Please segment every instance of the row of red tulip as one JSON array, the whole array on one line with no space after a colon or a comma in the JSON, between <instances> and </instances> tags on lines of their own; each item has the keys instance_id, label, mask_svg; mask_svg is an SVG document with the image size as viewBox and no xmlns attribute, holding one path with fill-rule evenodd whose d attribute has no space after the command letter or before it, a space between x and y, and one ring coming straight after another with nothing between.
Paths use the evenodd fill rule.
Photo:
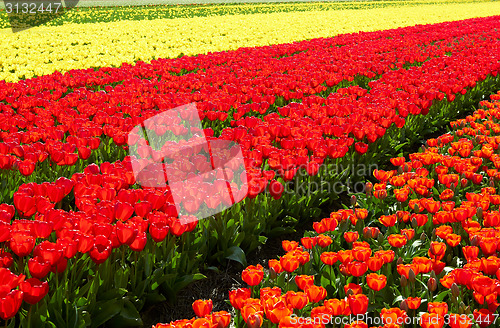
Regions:
<instances>
[{"instance_id":1,"label":"row of red tulip","mask_svg":"<svg viewBox=\"0 0 500 328\"><path fill-rule=\"evenodd\" d=\"M459 92L463 94L491 74L496 76L499 66L496 56L498 44L496 31L498 23L493 17L369 33L363 33L255 49L246 49L197 57L155 61L151 64L125 65L119 68L103 68L96 72L92 70L73 71L64 75L55 74L12 84L0 84L0 114L1 120L0 169L18 168L23 175L30 175L39 163L49 159L57 165L73 165L80 159L87 160L107 135L119 146L126 146L128 132L136 125L164 110L195 101L202 119L223 121L216 128L228 126L232 118L237 128L224 131L224 138L238 139L246 150L252 150L256 142L259 147L249 155L259 162L260 152L282 158L312 156L312 166L325 157L342 157L356 138L355 149L362 153L394 123L399 127L404 124L406 116L427 112L434 99L452 101ZM359 87L343 88L326 98L317 96L346 81L362 82L364 76L369 82L370 93ZM263 127L250 115L268 114L265 121L273 128ZM281 108L279 99L302 101L302 105L292 104ZM181 68L192 72L179 76L170 74ZM299 129L310 132L306 135L295 135ZM417 65L426 62L423 66L406 69L406 65ZM318 149L317 145L323 143L326 137L326 144ZM276 148L286 149L282 155ZM372 81L379 74L380 80ZM207 135L214 133L207 129Z\"/></svg>"},{"instance_id":2,"label":"row of red tulip","mask_svg":"<svg viewBox=\"0 0 500 328\"><path fill-rule=\"evenodd\" d=\"M260 327L270 322L280 327L323 327L338 323L345 328L366 328L371 327L398 328L415 323L424 328L441 328L448 324L451 328L497 327L500 290L500 217L499 212L500 198L497 194L499 155L495 153L500 143L500 91L488 101L480 103L487 109L479 109L472 115L452 123L453 131L428 141L422 152L411 154L409 162L403 157L390 159L397 170L388 171L376 170L373 175L380 181L374 185L369 182L366 195L353 198L353 204L365 198L369 210L360 208L339 210L313 225L315 233L296 241L283 241L286 254L276 260L270 260L266 271L260 264L247 267L240 277L249 287L229 291L229 300L237 313L235 319L236 327ZM217 327L213 323L194 318L153 326L158 328L201 327ZM204 307L205 311L200 311L200 304L212 304L208 301L197 300L193 305L196 315L201 318L210 314L212 307ZM396 208L380 212L385 204L395 204ZM336 288L335 284L344 284L343 288ZM364 315L364 320L354 320Z\"/></svg>"}]
</instances>

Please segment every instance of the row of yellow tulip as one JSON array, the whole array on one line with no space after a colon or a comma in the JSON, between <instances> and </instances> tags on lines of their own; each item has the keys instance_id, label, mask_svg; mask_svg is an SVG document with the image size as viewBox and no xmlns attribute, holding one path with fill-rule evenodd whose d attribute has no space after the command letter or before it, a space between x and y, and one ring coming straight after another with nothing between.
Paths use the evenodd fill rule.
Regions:
<instances>
[{"instance_id":1,"label":"row of yellow tulip","mask_svg":"<svg viewBox=\"0 0 500 328\"><path fill-rule=\"evenodd\" d=\"M108 22L126 20L149 20L169 18L189 18L206 16L248 14L282 12L312 11L358 9L369 9L405 5L410 4L414 5L453 2L481 2L485 0L417 0L403 1L399 0L385 1L353 1L317 2L293 3L248 3L240 4L236 3L224 4L170 5L143 5L144 1L136 1L134 5L107 6L105 1L104 6L94 7L77 7L68 12L62 8L57 14L53 13L53 18L42 25L47 26L57 26L69 23L85 23ZM12 13L8 15L0 1L0 29L11 27L11 19L18 19L32 26L38 26L35 22L41 17L37 15L28 15L20 13L17 17ZM81 1L82 6L87 2Z\"/></svg>"},{"instance_id":2,"label":"row of yellow tulip","mask_svg":"<svg viewBox=\"0 0 500 328\"><path fill-rule=\"evenodd\" d=\"M56 71L65 72L70 70L94 67L117 66L124 62L131 63L139 60L148 61L154 59L229 50L245 47L261 46L362 31L370 31L422 24L441 22L500 14L500 2L475 2L473 3L449 3L420 5L416 6L406 3L400 6L359 10L339 10L294 12L242 15L216 16L186 18L80 24L68 24L61 26L38 27L18 33L12 33L9 29L0 30L0 79L11 82L26 78L48 74Z\"/></svg>"}]
</instances>

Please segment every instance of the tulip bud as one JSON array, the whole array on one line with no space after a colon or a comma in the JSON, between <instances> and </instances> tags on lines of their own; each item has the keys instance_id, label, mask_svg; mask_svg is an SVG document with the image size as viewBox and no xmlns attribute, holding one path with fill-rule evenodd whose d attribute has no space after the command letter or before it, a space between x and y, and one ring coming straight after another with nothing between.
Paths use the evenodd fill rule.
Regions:
<instances>
[{"instance_id":1,"label":"tulip bud","mask_svg":"<svg viewBox=\"0 0 500 328\"><path fill-rule=\"evenodd\" d=\"M432 238L431 236L432 240L436 240L437 236L436 233L436 229L434 228L432 232Z\"/></svg>"},{"instance_id":2,"label":"tulip bud","mask_svg":"<svg viewBox=\"0 0 500 328\"><path fill-rule=\"evenodd\" d=\"M410 268L408 276L409 277L408 280L412 283L414 283L416 279L416 276L412 268L411 270Z\"/></svg>"},{"instance_id":3,"label":"tulip bud","mask_svg":"<svg viewBox=\"0 0 500 328\"><path fill-rule=\"evenodd\" d=\"M436 279L437 279L436 274L434 270L431 270L430 275L431 278Z\"/></svg>"},{"instance_id":4,"label":"tulip bud","mask_svg":"<svg viewBox=\"0 0 500 328\"><path fill-rule=\"evenodd\" d=\"M432 292L434 292L437 288L437 282L435 278L431 277L430 277L427 284L428 289Z\"/></svg>"},{"instance_id":5,"label":"tulip bud","mask_svg":"<svg viewBox=\"0 0 500 328\"><path fill-rule=\"evenodd\" d=\"M400 309L406 312L410 311L409 310L408 303L407 305L407 300L405 299L401 301L400 305Z\"/></svg>"},{"instance_id":6,"label":"tulip bud","mask_svg":"<svg viewBox=\"0 0 500 328\"><path fill-rule=\"evenodd\" d=\"M352 195L350 199L350 203L353 208L356 204L357 202L357 199L355 195Z\"/></svg>"},{"instance_id":7,"label":"tulip bud","mask_svg":"<svg viewBox=\"0 0 500 328\"><path fill-rule=\"evenodd\" d=\"M464 309L464 313L468 315L472 314L471 313L470 305L468 306L464 306L466 305L462 302L461 301L461 305L463 305Z\"/></svg>"},{"instance_id":8,"label":"tulip bud","mask_svg":"<svg viewBox=\"0 0 500 328\"><path fill-rule=\"evenodd\" d=\"M399 257L397 261L397 265L405 264L404 263L402 257Z\"/></svg>"},{"instance_id":9,"label":"tulip bud","mask_svg":"<svg viewBox=\"0 0 500 328\"><path fill-rule=\"evenodd\" d=\"M451 254L448 254L447 257L447 261L449 264L452 260L453 259Z\"/></svg>"},{"instance_id":10,"label":"tulip bud","mask_svg":"<svg viewBox=\"0 0 500 328\"><path fill-rule=\"evenodd\" d=\"M274 268L270 267L269 270L269 275L271 279L276 279L277 275L276 270L275 272Z\"/></svg>"},{"instance_id":11,"label":"tulip bud","mask_svg":"<svg viewBox=\"0 0 500 328\"><path fill-rule=\"evenodd\" d=\"M346 293L347 298L348 297L352 295L354 295L354 291L350 288L349 288Z\"/></svg>"},{"instance_id":12,"label":"tulip bud","mask_svg":"<svg viewBox=\"0 0 500 328\"><path fill-rule=\"evenodd\" d=\"M460 296L460 291L458 285L455 283L454 282L451 286L451 289L452 295L454 298L458 298L459 294Z\"/></svg>"},{"instance_id":13,"label":"tulip bud","mask_svg":"<svg viewBox=\"0 0 500 328\"><path fill-rule=\"evenodd\" d=\"M379 234L377 240L379 243L383 243L384 239L384 235L383 234Z\"/></svg>"},{"instance_id":14,"label":"tulip bud","mask_svg":"<svg viewBox=\"0 0 500 328\"><path fill-rule=\"evenodd\" d=\"M424 153L425 153L426 149L425 145L422 145L420 148L421 152Z\"/></svg>"},{"instance_id":15,"label":"tulip bud","mask_svg":"<svg viewBox=\"0 0 500 328\"><path fill-rule=\"evenodd\" d=\"M408 282L405 276L401 276L400 280L400 284L403 288L407 286Z\"/></svg>"},{"instance_id":16,"label":"tulip bud","mask_svg":"<svg viewBox=\"0 0 500 328\"><path fill-rule=\"evenodd\" d=\"M489 184L489 186L494 188L495 186L495 182L493 177L490 177Z\"/></svg>"},{"instance_id":17,"label":"tulip bud","mask_svg":"<svg viewBox=\"0 0 500 328\"><path fill-rule=\"evenodd\" d=\"M476 211L476 216L480 219L484 218L483 217L483 211L482 207L478 207Z\"/></svg>"},{"instance_id":18,"label":"tulip bud","mask_svg":"<svg viewBox=\"0 0 500 328\"><path fill-rule=\"evenodd\" d=\"M418 223L415 217L414 216L411 220L411 225L413 229L417 229L418 227Z\"/></svg>"},{"instance_id":19,"label":"tulip bud","mask_svg":"<svg viewBox=\"0 0 500 328\"><path fill-rule=\"evenodd\" d=\"M466 187L468 183L468 180L464 178L461 179L461 184L462 188Z\"/></svg>"},{"instance_id":20,"label":"tulip bud","mask_svg":"<svg viewBox=\"0 0 500 328\"><path fill-rule=\"evenodd\" d=\"M371 182L367 182L365 185L365 189L367 194L370 194L373 189L373 184Z\"/></svg>"},{"instance_id":21,"label":"tulip bud","mask_svg":"<svg viewBox=\"0 0 500 328\"><path fill-rule=\"evenodd\" d=\"M371 229L372 237L374 238L378 238L380 234L380 230L377 228L373 228Z\"/></svg>"},{"instance_id":22,"label":"tulip bud","mask_svg":"<svg viewBox=\"0 0 500 328\"><path fill-rule=\"evenodd\" d=\"M371 239L373 237L372 234L372 230L368 227L363 230L363 235L365 239Z\"/></svg>"},{"instance_id":23,"label":"tulip bud","mask_svg":"<svg viewBox=\"0 0 500 328\"><path fill-rule=\"evenodd\" d=\"M423 242L425 242L426 238L427 240L427 235L423 232L420 237L420 240Z\"/></svg>"},{"instance_id":24,"label":"tulip bud","mask_svg":"<svg viewBox=\"0 0 500 328\"><path fill-rule=\"evenodd\" d=\"M418 204L415 204L414 209L415 213L419 213L419 208Z\"/></svg>"},{"instance_id":25,"label":"tulip bud","mask_svg":"<svg viewBox=\"0 0 500 328\"><path fill-rule=\"evenodd\" d=\"M474 246L479 246L480 242L480 240L479 236L475 235L471 240L471 245Z\"/></svg>"},{"instance_id":26,"label":"tulip bud","mask_svg":"<svg viewBox=\"0 0 500 328\"><path fill-rule=\"evenodd\" d=\"M400 174L400 175L404 172L402 166L399 166L397 169L398 174Z\"/></svg>"}]
</instances>

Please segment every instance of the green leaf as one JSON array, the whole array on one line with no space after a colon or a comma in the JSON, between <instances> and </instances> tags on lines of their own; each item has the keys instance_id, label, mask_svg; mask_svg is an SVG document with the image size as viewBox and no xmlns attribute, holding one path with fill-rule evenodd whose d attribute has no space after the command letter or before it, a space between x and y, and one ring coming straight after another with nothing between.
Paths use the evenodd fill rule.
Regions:
<instances>
[{"instance_id":1,"label":"green leaf","mask_svg":"<svg viewBox=\"0 0 500 328\"><path fill-rule=\"evenodd\" d=\"M241 248L237 246L233 246L228 249L225 253L226 254L225 258L231 260L235 261L243 265L243 266L247 266L246 257L244 252Z\"/></svg>"},{"instance_id":2,"label":"green leaf","mask_svg":"<svg viewBox=\"0 0 500 328\"><path fill-rule=\"evenodd\" d=\"M434 302L442 302L446 296L450 294L451 292L451 290L446 290L444 291L439 294L434 298Z\"/></svg>"},{"instance_id":3,"label":"green leaf","mask_svg":"<svg viewBox=\"0 0 500 328\"><path fill-rule=\"evenodd\" d=\"M91 326L92 328L96 328L102 325L111 319L121 311L124 305L123 299L113 299L111 300L98 302L97 310L95 311L96 315L92 317L92 321Z\"/></svg>"},{"instance_id":4,"label":"green leaf","mask_svg":"<svg viewBox=\"0 0 500 328\"><path fill-rule=\"evenodd\" d=\"M123 303L123 306L121 310L117 315L113 317L110 323L110 327L133 327L142 326L143 324L141 317L139 313L133 304L126 298Z\"/></svg>"}]
</instances>

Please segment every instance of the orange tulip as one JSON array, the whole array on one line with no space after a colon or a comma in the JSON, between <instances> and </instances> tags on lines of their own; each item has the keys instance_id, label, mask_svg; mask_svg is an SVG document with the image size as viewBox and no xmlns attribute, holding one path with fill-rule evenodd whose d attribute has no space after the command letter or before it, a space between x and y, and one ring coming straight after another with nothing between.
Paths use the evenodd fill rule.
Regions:
<instances>
[{"instance_id":1,"label":"orange tulip","mask_svg":"<svg viewBox=\"0 0 500 328\"><path fill-rule=\"evenodd\" d=\"M409 297L405 300L407 301L408 308L411 309L415 310L419 308L421 304L421 298L419 297Z\"/></svg>"},{"instance_id":2,"label":"orange tulip","mask_svg":"<svg viewBox=\"0 0 500 328\"><path fill-rule=\"evenodd\" d=\"M298 257L293 255L293 254L288 253L286 254L280 258L280 263L283 269L288 272L290 273L294 271L299 267L300 263Z\"/></svg>"},{"instance_id":3,"label":"orange tulip","mask_svg":"<svg viewBox=\"0 0 500 328\"><path fill-rule=\"evenodd\" d=\"M408 240L412 240L415 235L415 230L413 229L401 229L401 234L405 236L407 239Z\"/></svg>"},{"instance_id":4,"label":"orange tulip","mask_svg":"<svg viewBox=\"0 0 500 328\"><path fill-rule=\"evenodd\" d=\"M286 306L285 302L284 302L280 300L271 306L265 308L265 313L267 317L272 323L277 324L278 324L283 317L290 316L293 312L293 310Z\"/></svg>"},{"instance_id":5,"label":"orange tulip","mask_svg":"<svg viewBox=\"0 0 500 328\"><path fill-rule=\"evenodd\" d=\"M326 289L324 287L320 286L312 285L310 285L306 287L305 292L306 292L309 299L312 303L316 303L322 300L326 297L327 293Z\"/></svg>"},{"instance_id":6,"label":"orange tulip","mask_svg":"<svg viewBox=\"0 0 500 328\"><path fill-rule=\"evenodd\" d=\"M354 261L347 264L348 272L349 270L350 274L356 277L363 276L361 275L365 274L368 268L367 264L364 262L360 262Z\"/></svg>"},{"instance_id":7,"label":"orange tulip","mask_svg":"<svg viewBox=\"0 0 500 328\"><path fill-rule=\"evenodd\" d=\"M390 263L395 260L395 255L394 251L390 250L383 250L375 252L374 256L379 257L383 260L385 264Z\"/></svg>"},{"instance_id":8,"label":"orange tulip","mask_svg":"<svg viewBox=\"0 0 500 328\"><path fill-rule=\"evenodd\" d=\"M351 290L353 295L357 294L361 294L363 291L362 292L362 287L359 285L354 283L350 283L344 286L344 288L345 294L347 295L349 290Z\"/></svg>"},{"instance_id":9,"label":"orange tulip","mask_svg":"<svg viewBox=\"0 0 500 328\"><path fill-rule=\"evenodd\" d=\"M412 261L412 264L416 266L417 268L418 273L430 273L428 272L432 271L432 260L426 257L414 257Z\"/></svg>"},{"instance_id":10,"label":"orange tulip","mask_svg":"<svg viewBox=\"0 0 500 328\"><path fill-rule=\"evenodd\" d=\"M307 286L315 284L314 283L314 276L303 275L299 275L295 277L295 280L296 284L300 289L305 290Z\"/></svg>"},{"instance_id":11,"label":"orange tulip","mask_svg":"<svg viewBox=\"0 0 500 328\"><path fill-rule=\"evenodd\" d=\"M287 252L292 251L298 248L299 247L299 243L296 241L283 240L282 243L283 250Z\"/></svg>"},{"instance_id":12,"label":"orange tulip","mask_svg":"<svg viewBox=\"0 0 500 328\"><path fill-rule=\"evenodd\" d=\"M331 265L335 264L338 260L337 253L335 252L323 252L320 257L321 261L325 264L327 265Z\"/></svg>"},{"instance_id":13,"label":"orange tulip","mask_svg":"<svg viewBox=\"0 0 500 328\"><path fill-rule=\"evenodd\" d=\"M262 280L264 275L263 267L259 264L256 266L252 265L247 267L246 269L242 271L242 280L246 283L251 286L255 286L259 284Z\"/></svg>"},{"instance_id":14,"label":"orange tulip","mask_svg":"<svg viewBox=\"0 0 500 328\"><path fill-rule=\"evenodd\" d=\"M368 326L364 321L360 320L357 320L349 324L346 324L344 328L368 328Z\"/></svg>"},{"instance_id":15,"label":"orange tulip","mask_svg":"<svg viewBox=\"0 0 500 328\"><path fill-rule=\"evenodd\" d=\"M428 305L428 312L432 314L437 314L442 317L448 313L448 304L445 302L429 302Z\"/></svg>"},{"instance_id":16,"label":"orange tulip","mask_svg":"<svg viewBox=\"0 0 500 328\"><path fill-rule=\"evenodd\" d=\"M295 309L302 309L309 301L308 297L306 293L300 292L288 291L285 296L286 303L288 304Z\"/></svg>"},{"instance_id":17,"label":"orange tulip","mask_svg":"<svg viewBox=\"0 0 500 328\"><path fill-rule=\"evenodd\" d=\"M381 316L382 322L386 325L396 324L397 325L402 325L404 324L407 317L407 315L405 311L398 308L392 308L388 309L384 308L381 311Z\"/></svg>"},{"instance_id":18,"label":"orange tulip","mask_svg":"<svg viewBox=\"0 0 500 328\"><path fill-rule=\"evenodd\" d=\"M450 313L449 316L449 322L450 328L470 328L472 325L472 321L470 317L468 315L464 314L456 314Z\"/></svg>"},{"instance_id":19,"label":"orange tulip","mask_svg":"<svg viewBox=\"0 0 500 328\"><path fill-rule=\"evenodd\" d=\"M379 291L385 287L387 282L387 277L384 275L379 275L375 273L371 273L366 276L368 286L373 290L378 291Z\"/></svg>"},{"instance_id":20,"label":"orange tulip","mask_svg":"<svg viewBox=\"0 0 500 328\"><path fill-rule=\"evenodd\" d=\"M245 300L251 297L251 293L250 289L246 288L240 288L238 289L229 291L229 296L230 302L233 307L238 310L240 310Z\"/></svg>"},{"instance_id":21,"label":"orange tulip","mask_svg":"<svg viewBox=\"0 0 500 328\"><path fill-rule=\"evenodd\" d=\"M333 241L331 237L324 235L320 235L318 236L317 237L317 243L320 247L324 248L329 246Z\"/></svg>"},{"instance_id":22,"label":"orange tulip","mask_svg":"<svg viewBox=\"0 0 500 328\"><path fill-rule=\"evenodd\" d=\"M345 300L333 299L328 299L330 300L325 300L324 305L331 311L332 315L337 316L342 315L346 315L346 307L348 310L348 305L346 301Z\"/></svg>"},{"instance_id":23,"label":"orange tulip","mask_svg":"<svg viewBox=\"0 0 500 328\"><path fill-rule=\"evenodd\" d=\"M283 272L283 269L279 260L274 259L270 259L268 263L269 265L269 269L271 269L272 268L276 274L281 274L279 273Z\"/></svg>"},{"instance_id":24,"label":"orange tulip","mask_svg":"<svg viewBox=\"0 0 500 328\"><path fill-rule=\"evenodd\" d=\"M246 321L248 328L260 328L262 325L264 320L263 319L262 313L258 312L251 314L247 317Z\"/></svg>"},{"instance_id":25,"label":"orange tulip","mask_svg":"<svg viewBox=\"0 0 500 328\"><path fill-rule=\"evenodd\" d=\"M195 319L192 324L192 328L211 328L212 326L209 320L208 320L204 318L197 318L199 319Z\"/></svg>"},{"instance_id":26,"label":"orange tulip","mask_svg":"<svg viewBox=\"0 0 500 328\"><path fill-rule=\"evenodd\" d=\"M260 298L263 302L264 301L270 298L276 298L281 296L281 289L278 287L266 287L260 289Z\"/></svg>"},{"instance_id":27,"label":"orange tulip","mask_svg":"<svg viewBox=\"0 0 500 328\"><path fill-rule=\"evenodd\" d=\"M420 320L420 324L422 328L442 328L444 325L444 317L436 313L425 313L421 316Z\"/></svg>"},{"instance_id":28,"label":"orange tulip","mask_svg":"<svg viewBox=\"0 0 500 328\"><path fill-rule=\"evenodd\" d=\"M353 258L352 251L350 250L341 250L337 252L337 256L339 261L345 264L346 263L351 262Z\"/></svg>"},{"instance_id":29,"label":"orange tulip","mask_svg":"<svg viewBox=\"0 0 500 328\"><path fill-rule=\"evenodd\" d=\"M307 249L311 249L316 245L317 241L316 237L304 237L300 239L303 246Z\"/></svg>"},{"instance_id":30,"label":"orange tulip","mask_svg":"<svg viewBox=\"0 0 500 328\"><path fill-rule=\"evenodd\" d=\"M431 242L429 251L428 252L428 256L433 259L440 260L444 257L446 250L446 244L445 244L441 242Z\"/></svg>"},{"instance_id":31,"label":"orange tulip","mask_svg":"<svg viewBox=\"0 0 500 328\"><path fill-rule=\"evenodd\" d=\"M286 316L282 318L281 319L278 326L280 328L296 328L300 327L299 319L297 318L293 318L290 316Z\"/></svg>"},{"instance_id":32,"label":"orange tulip","mask_svg":"<svg viewBox=\"0 0 500 328\"><path fill-rule=\"evenodd\" d=\"M367 261L370 256L371 256L372 252L372 250L368 247L356 247L352 249L352 254L355 260L356 259L358 261L363 262Z\"/></svg>"},{"instance_id":33,"label":"orange tulip","mask_svg":"<svg viewBox=\"0 0 500 328\"><path fill-rule=\"evenodd\" d=\"M196 300L192 305L192 307L195 313L198 317L204 317L209 314L210 314L213 308L213 305L212 300L208 299L210 300Z\"/></svg>"},{"instance_id":34,"label":"orange tulip","mask_svg":"<svg viewBox=\"0 0 500 328\"><path fill-rule=\"evenodd\" d=\"M379 218L379 222L382 224L386 227L391 227L395 225L397 221L397 217L396 214L391 214L393 215L383 215Z\"/></svg>"},{"instance_id":35,"label":"orange tulip","mask_svg":"<svg viewBox=\"0 0 500 328\"><path fill-rule=\"evenodd\" d=\"M351 243L355 241L359 238L359 235L357 231L353 232L346 232L344 233L344 237L346 241L346 242Z\"/></svg>"},{"instance_id":36,"label":"orange tulip","mask_svg":"<svg viewBox=\"0 0 500 328\"><path fill-rule=\"evenodd\" d=\"M384 263L384 261L379 257L373 256L375 257L370 257L366 262L370 270L375 272L376 271L380 270Z\"/></svg>"},{"instance_id":37,"label":"orange tulip","mask_svg":"<svg viewBox=\"0 0 500 328\"><path fill-rule=\"evenodd\" d=\"M254 314L256 313L259 314L259 312L262 316L263 312L263 308L261 304L259 299L255 299L255 300L259 302L260 303L253 302L254 299L250 299L246 300L252 302L245 302L241 309L241 314L244 320L244 321L248 323L248 318Z\"/></svg>"},{"instance_id":38,"label":"orange tulip","mask_svg":"<svg viewBox=\"0 0 500 328\"><path fill-rule=\"evenodd\" d=\"M399 248L403 247L407 243L407 239L406 236L398 234L392 234L387 237L387 238L390 245L394 247Z\"/></svg>"}]
</instances>

